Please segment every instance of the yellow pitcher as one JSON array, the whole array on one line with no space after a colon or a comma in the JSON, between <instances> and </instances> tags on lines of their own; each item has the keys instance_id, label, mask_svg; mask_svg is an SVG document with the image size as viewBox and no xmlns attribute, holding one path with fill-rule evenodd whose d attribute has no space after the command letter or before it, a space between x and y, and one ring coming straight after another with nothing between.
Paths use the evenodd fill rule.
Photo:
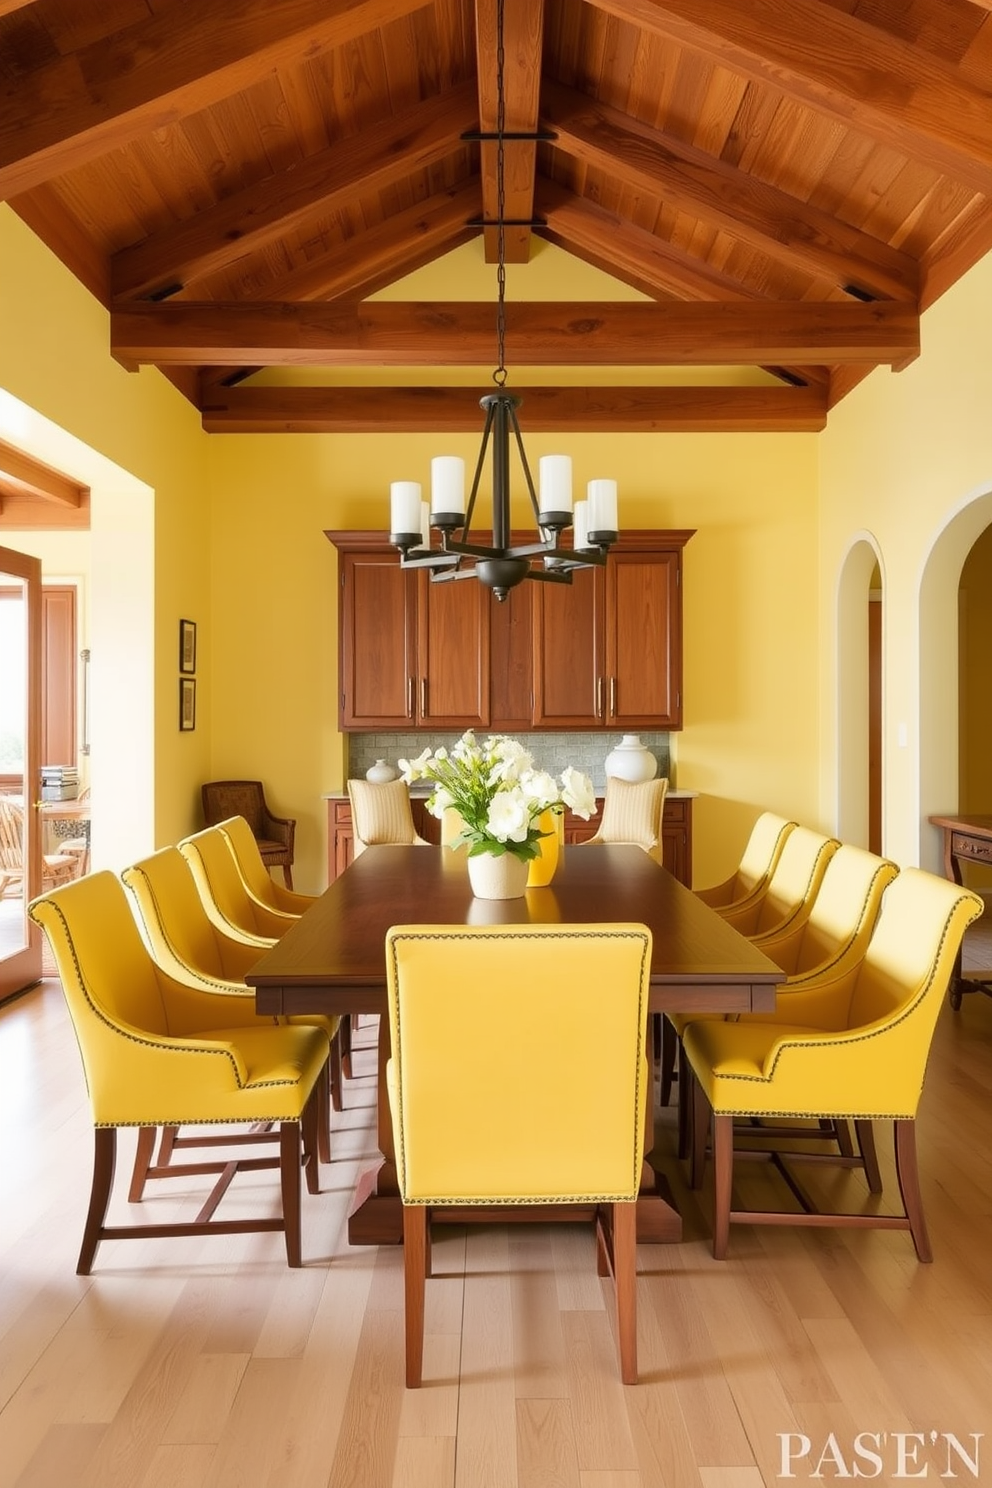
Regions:
<instances>
[{"instance_id":1,"label":"yellow pitcher","mask_svg":"<svg viewBox=\"0 0 992 1488\"><path fill-rule=\"evenodd\" d=\"M564 810L560 807L548 807L537 819L536 826L544 834L537 842L538 856L530 860L527 887L543 887L549 885L554 876L563 844Z\"/></svg>"}]
</instances>

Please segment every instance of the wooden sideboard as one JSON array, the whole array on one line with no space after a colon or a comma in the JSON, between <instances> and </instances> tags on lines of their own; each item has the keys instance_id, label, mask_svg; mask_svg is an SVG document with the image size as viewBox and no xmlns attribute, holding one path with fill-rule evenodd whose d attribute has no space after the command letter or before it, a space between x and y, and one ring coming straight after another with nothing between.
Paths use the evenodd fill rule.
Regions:
<instances>
[{"instance_id":1,"label":"wooden sideboard","mask_svg":"<svg viewBox=\"0 0 992 1488\"><path fill-rule=\"evenodd\" d=\"M963 884L961 865L965 861L992 867L992 815L946 816L933 815L928 818L931 824L940 828L943 834L944 869L946 877L957 884ZM963 993L980 990L992 997L992 969L966 972L962 968L962 954L959 950L951 980L950 997L951 1006L956 1010L960 1008Z\"/></svg>"},{"instance_id":2,"label":"wooden sideboard","mask_svg":"<svg viewBox=\"0 0 992 1488\"><path fill-rule=\"evenodd\" d=\"M682 883L691 888L692 860L692 796L669 796L665 800L662 828L664 866ZM328 796L328 883L332 882L352 862L354 835L350 801L346 794ZM429 842L440 843L440 822L429 814L424 797L412 796L411 804L415 828L418 834ZM565 822L565 843L579 843L593 836L598 826L598 816L588 822L567 812ZM602 796L597 801L600 815L602 810Z\"/></svg>"}]
</instances>

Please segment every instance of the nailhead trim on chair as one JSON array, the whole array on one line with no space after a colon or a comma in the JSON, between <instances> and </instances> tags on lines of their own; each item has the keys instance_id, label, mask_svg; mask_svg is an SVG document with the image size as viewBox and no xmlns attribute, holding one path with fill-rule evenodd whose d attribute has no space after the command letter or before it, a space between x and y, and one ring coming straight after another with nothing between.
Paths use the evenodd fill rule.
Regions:
<instances>
[{"instance_id":1,"label":"nailhead trim on chair","mask_svg":"<svg viewBox=\"0 0 992 1488\"><path fill-rule=\"evenodd\" d=\"M289 1080L268 1080L246 1085L242 1082L237 1062L229 1050L215 1047L198 1047L190 1040L185 1040L181 1048L176 1048L173 1043L138 1037L110 1019L94 1001L90 994L76 954L75 947L60 906L49 900L49 908L55 911L63 925L68 942L70 954L82 993L95 1016L117 1035L144 1047L183 1055L193 1053L214 1057L221 1056L230 1062L239 1089L260 1089L291 1086L296 1082ZM175 1117L162 1117L158 1122L124 1123L95 1123L95 1125L114 1126L125 1124L138 1125L161 1125L184 1124ZM254 1121L267 1119L254 1113L250 1119ZM224 1124L233 1118L218 1119L217 1124ZM269 1118L278 1121L289 1119L284 1116ZM35 917L30 906L28 912L34 921Z\"/></svg>"},{"instance_id":2,"label":"nailhead trim on chair","mask_svg":"<svg viewBox=\"0 0 992 1488\"><path fill-rule=\"evenodd\" d=\"M800 973L790 978L784 988L785 995L801 988L804 981L812 980L816 981L829 974L831 969L843 960L860 933L864 916L872 897L875 885L880 874L893 866L889 860L882 860L872 876L861 907L857 924L843 945L837 950L828 963L812 968L805 973Z\"/></svg>"},{"instance_id":3,"label":"nailhead trim on chair","mask_svg":"<svg viewBox=\"0 0 992 1488\"><path fill-rule=\"evenodd\" d=\"M135 875L139 873L150 897L155 914L157 926L170 952L183 967L186 975L200 984L221 995L236 998L244 995L232 990L229 983L217 980L188 963L179 953L169 936L164 923L154 888L146 874L133 866L124 871Z\"/></svg>"},{"instance_id":4,"label":"nailhead trim on chair","mask_svg":"<svg viewBox=\"0 0 992 1488\"><path fill-rule=\"evenodd\" d=\"M588 1194L543 1196L537 1194L515 1199L479 1196L468 1198L459 1196L433 1197L429 1200L408 1199L403 1194L403 1203L413 1206L460 1207L510 1207L531 1205L612 1203L632 1201L638 1197L644 1156L642 1146L634 1142L632 1187L629 1192L601 1195L592 1198ZM561 938L558 934L536 932L520 937L504 930L500 934L446 935L445 940L506 940L510 939L553 940ZM621 931L595 931L595 939L640 939L642 943L641 983L647 944L643 936ZM398 1175L406 1173L403 1102L399 1102L399 1148L396 1165ZM634 1110L640 1109L641 1061L636 1061L634 1085ZM429 933L404 936L408 941L429 941L443 938ZM396 942L392 941L390 947L394 980L397 976L396 955ZM639 1027L642 1014L642 995L639 995L637 1010ZM398 1033L397 1055L402 1059ZM578 928L573 933L577 939L583 932Z\"/></svg>"}]
</instances>

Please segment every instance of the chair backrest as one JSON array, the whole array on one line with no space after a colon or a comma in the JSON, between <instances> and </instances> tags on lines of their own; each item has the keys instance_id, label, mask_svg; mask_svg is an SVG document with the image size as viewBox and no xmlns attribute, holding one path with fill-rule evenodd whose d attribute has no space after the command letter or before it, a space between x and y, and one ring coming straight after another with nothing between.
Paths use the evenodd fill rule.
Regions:
<instances>
[{"instance_id":1,"label":"chair backrest","mask_svg":"<svg viewBox=\"0 0 992 1488\"><path fill-rule=\"evenodd\" d=\"M668 786L667 778L663 777L644 782L630 782L617 777L609 777L607 781L600 825L590 843L625 843L639 846L652 853L660 849L664 803Z\"/></svg>"},{"instance_id":2,"label":"chair backrest","mask_svg":"<svg viewBox=\"0 0 992 1488\"><path fill-rule=\"evenodd\" d=\"M920 869L904 868L884 892L880 913L865 956L854 979L847 1026L859 1028L880 1022L898 1023L902 1055L893 1054L892 1059L917 1057L920 1083L937 1014L967 925L983 913L985 904L977 894Z\"/></svg>"},{"instance_id":3,"label":"chair backrest","mask_svg":"<svg viewBox=\"0 0 992 1488\"><path fill-rule=\"evenodd\" d=\"M244 817L235 816L216 823L217 828L224 836L233 855L240 875L251 895L262 904L283 913L301 915L316 897L286 889L274 882L261 855L257 840Z\"/></svg>"},{"instance_id":4,"label":"chair backrest","mask_svg":"<svg viewBox=\"0 0 992 1488\"><path fill-rule=\"evenodd\" d=\"M842 844L829 861L809 916L801 932L793 964L787 969L794 975L813 973L827 963L838 965L859 960L864 956L878 915L884 892L900 871L895 863L848 844ZM776 961L775 949L766 944L762 948Z\"/></svg>"},{"instance_id":5,"label":"chair backrest","mask_svg":"<svg viewBox=\"0 0 992 1488\"><path fill-rule=\"evenodd\" d=\"M513 1199L554 1203L595 1197L603 1202L634 1200L640 1183L645 1112L650 1081L644 1052L652 935L643 924L527 925L396 926L387 933L386 952L392 1057L387 1071L401 1193L405 1202L481 1203Z\"/></svg>"},{"instance_id":6,"label":"chair backrest","mask_svg":"<svg viewBox=\"0 0 992 1488\"><path fill-rule=\"evenodd\" d=\"M771 812L764 812L758 818L753 827L736 872L733 898L740 898L755 891L773 873L788 838L796 827L796 823Z\"/></svg>"},{"instance_id":7,"label":"chair backrest","mask_svg":"<svg viewBox=\"0 0 992 1488\"><path fill-rule=\"evenodd\" d=\"M168 847L122 870L121 877L133 897L140 923L154 959L174 976L184 968L225 983L240 979L261 954L261 948L233 941L214 925L207 914L188 863L176 847Z\"/></svg>"},{"instance_id":8,"label":"chair backrest","mask_svg":"<svg viewBox=\"0 0 992 1488\"><path fill-rule=\"evenodd\" d=\"M260 907L248 894L224 834L215 825L178 842L178 849L187 862L207 916L218 929L235 937L250 935L266 946L273 944L292 922L292 917L285 915L280 929L274 931L269 916L279 920L277 912Z\"/></svg>"},{"instance_id":9,"label":"chair backrest","mask_svg":"<svg viewBox=\"0 0 992 1488\"><path fill-rule=\"evenodd\" d=\"M241 816L246 820L254 836L264 836L263 819L266 814L262 782L255 780L236 781L230 780L204 783L200 789L205 822L208 827L233 816Z\"/></svg>"},{"instance_id":10,"label":"chair backrest","mask_svg":"<svg viewBox=\"0 0 992 1488\"><path fill-rule=\"evenodd\" d=\"M0 867L9 874L19 876L23 874L23 815L22 808L8 797L0 795Z\"/></svg>"},{"instance_id":11,"label":"chair backrest","mask_svg":"<svg viewBox=\"0 0 992 1488\"><path fill-rule=\"evenodd\" d=\"M777 863L770 877L767 890L756 909L756 914L750 929L738 924L745 934L756 936L772 930L786 929L790 924L798 924L810 914L829 862L840 846L839 841L798 825L786 837Z\"/></svg>"},{"instance_id":12,"label":"chair backrest","mask_svg":"<svg viewBox=\"0 0 992 1488\"><path fill-rule=\"evenodd\" d=\"M122 1044L140 1031L160 1035L169 1034L168 1015L156 969L142 940L122 884L113 873L100 870L32 901L27 912L47 935L81 1051L88 1089L97 1121L101 1119L102 1102L120 1092Z\"/></svg>"},{"instance_id":13,"label":"chair backrest","mask_svg":"<svg viewBox=\"0 0 992 1488\"><path fill-rule=\"evenodd\" d=\"M351 804L354 833L354 856L359 855L367 846L389 844L413 844L417 839L407 784L402 778L381 784L359 779L348 779L347 786Z\"/></svg>"}]
</instances>

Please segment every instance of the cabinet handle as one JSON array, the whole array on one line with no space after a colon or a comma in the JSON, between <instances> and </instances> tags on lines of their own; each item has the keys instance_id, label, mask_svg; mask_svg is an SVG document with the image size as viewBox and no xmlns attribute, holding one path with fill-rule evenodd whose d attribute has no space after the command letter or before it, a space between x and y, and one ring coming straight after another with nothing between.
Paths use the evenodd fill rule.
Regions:
<instances>
[{"instance_id":1,"label":"cabinet handle","mask_svg":"<svg viewBox=\"0 0 992 1488\"><path fill-rule=\"evenodd\" d=\"M616 718L616 677L610 677L610 718Z\"/></svg>"},{"instance_id":2,"label":"cabinet handle","mask_svg":"<svg viewBox=\"0 0 992 1488\"><path fill-rule=\"evenodd\" d=\"M408 715L411 720L414 718L414 679L412 676L408 678Z\"/></svg>"},{"instance_id":3,"label":"cabinet handle","mask_svg":"<svg viewBox=\"0 0 992 1488\"><path fill-rule=\"evenodd\" d=\"M598 719L603 719L603 679L601 675L597 680L596 703L596 715Z\"/></svg>"},{"instance_id":4,"label":"cabinet handle","mask_svg":"<svg viewBox=\"0 0 992 1488\"><path fill-rule=\"evenodd\" d=\"M421 718L424 719L427 715L427 679L425 677L421 679Z\"/></svg>"}]
</instances>

